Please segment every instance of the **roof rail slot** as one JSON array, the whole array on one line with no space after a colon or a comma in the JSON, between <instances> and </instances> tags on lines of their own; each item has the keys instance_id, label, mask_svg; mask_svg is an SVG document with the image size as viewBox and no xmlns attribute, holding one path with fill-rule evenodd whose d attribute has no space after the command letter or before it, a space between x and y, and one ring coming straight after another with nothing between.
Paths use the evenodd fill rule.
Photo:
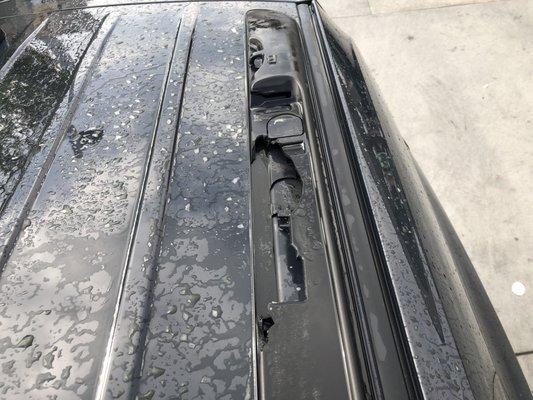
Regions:
<instances>
[{"instance_id":1,"label":"roof rail slot","mask_svg":"<svg viewBox=\"0 0 533 400\"><path fill-rule=\"evenodd\" d=\"M310 148L308 140L312 127L303 52L298 25L294 19L284 14L267 10L251 10L247 15L248 66L251 168L252 235L254 275L254 298L256 313L257 368L260 399L292 400L316 398L318 392L323 397L341 400L349 398L343 360L343 350L340 342L326 254L321 235L320 221L312 174Z\"/></svg>"}]
</instances>

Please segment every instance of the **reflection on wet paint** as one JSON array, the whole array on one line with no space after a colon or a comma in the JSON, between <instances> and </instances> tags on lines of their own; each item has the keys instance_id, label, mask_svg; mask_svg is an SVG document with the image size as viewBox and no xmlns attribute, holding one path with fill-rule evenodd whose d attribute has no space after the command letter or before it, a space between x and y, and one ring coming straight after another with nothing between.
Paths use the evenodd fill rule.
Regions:
<instances>
[{"instance_id":1,"label":"reflection on wet paint","mask_svg":"<svg viewBox=\"0 0 533 400\"><path fill-rule=\"evenodd\" d=\"M9 101L0 105L0 132L9 144L1 149L0 199L3 205L0 227L9 239L0 281L0 366L5 377L0 384L0 398L58 398L62 399L119 398L250 398L252 394L252 305L248 230L249 210L247 103L245 96L244 17L251 4L145 5L54 13L0 82L0 95ZM31 189L41 178L43 187Z\"/></svg>"},{"instance_id":2,"label":"reflection on wet paint","mask_svg":"<svg viewBox=\"0 0 533 400\"><path fill-rule=\"evenodd\" d=\"M135 204L159 111L158 100L163 83L166 65L179 21L179 7L146 7L134 9L79 11L53 15L0 83L0 94L10 101L1 103L5 122L2 132L8 135L2 156L4 200L9 200L9 190L24 190L16 185L17 176L23 174L26 165L32 170L32 152L39 149L42 132L54 124L54 114L62 100L80 98L70 106L72 112L56 115L68 118L67 129L55 154L41 188L25 219L10 256L3 268L0 284L0 321L2 328L0 342L0 361L9 377L0 383L0 397L17 398L28 395L38 398L53 396L60 398L93 398L119 290L118 279L124 266ZM78 67L86 76L87 85L70 86L71 77L81 59L85 66ZM83 59L86 50L95 59ZM7 213L19 204L8 204ZM97 31L104 16L107 22ZM101 50L85 49L92 45Z\"/></svg>"},{"instance_id":3,"label":"reflection on wet paint","mask_svg":"<svg viewBox=\"0 0 533 400\"><path fill-rule=\"evenodd\" d=\"M0 210L5 208L31 156L40 150L39 145L42 136L56 110L69 88L74 74L88 44L100 25L100 17L83 11L73 13L67 24L58 18L51 18L41 30L39 34L25 49L0 82Z\"/></svg>"}]
</instances>

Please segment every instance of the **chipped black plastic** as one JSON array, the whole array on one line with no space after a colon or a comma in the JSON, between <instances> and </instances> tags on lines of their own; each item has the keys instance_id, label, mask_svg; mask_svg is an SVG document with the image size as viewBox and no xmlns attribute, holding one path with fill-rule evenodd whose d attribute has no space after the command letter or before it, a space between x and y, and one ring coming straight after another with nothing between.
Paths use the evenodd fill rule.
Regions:
<instances>
[{"instance_id":1,"label":"chipped black plastic","mask_svg":"<svg viewBox=\"0 0 533 400\"><path fill-rule=\"evenodd\" d=\"M335 302L332 293L325 248L322 241L307 137L312 129L312 116L309 111L304 58L298 25L294 19L282 13L266 10L254 10L247 13L250 102L251 169L252 230L253 243L254 286L258 341L258 382L260 399L307 399L315 397L349 399L349 394L342 347L338 335ZM322 374L323 369L328 369L328 374Z\"/></svg>"}]
</instances>

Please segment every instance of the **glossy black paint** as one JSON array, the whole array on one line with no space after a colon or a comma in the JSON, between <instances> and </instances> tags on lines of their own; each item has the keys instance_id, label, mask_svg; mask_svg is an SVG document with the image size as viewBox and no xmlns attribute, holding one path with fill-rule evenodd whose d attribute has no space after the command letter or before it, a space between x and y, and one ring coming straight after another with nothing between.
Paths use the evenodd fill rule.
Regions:
<instances>
[{"instance_id":1,"label":"glossy black paint","mask_svg":"<svg viewBox=\"0 0 533 400\"><path fill-rule=\"evenodd\" d=\"M30 7L24 2L0 3L0 26L6 31L8 60L0 71L0 378L0 398L118 399L248 399L263 396L272 398L433 399L531 399L530 392L496 316L456 235L403 143L373 100L350 44L322 18L313 2L202 2L146 1L66 0ZM291 26L297 84L294 108L253 124L254 108L272 106L272 98L255 101L248 69L261 65L246 58L250 49L245 17L265 8ZM282 275L285 259L299 270Z\"/></svg>"},{"instance_id":2,"label":"glossy black paint","mask_svg":"<svg viewBox=\"0 0 533 400\"><path fill-rule=\"evenodd\" d=\"M160 4L67 11L51 14L2 70L3 143L9 144L3 166L4 204L0 221L2 244L2 274L0 280L0 361L5 367L0 389L0 398L135 398L252 398L254 391L252 341L252 309L249 234L249 149L248 145L244 18L251 4ZM295 6L279 5L282 10Z\"/></svg>"},{"instance_id":3,"label":"glossy black paint","mask_svg":"<svg viewBox=\"0 0 533 400\"><path fill-rule=\"evenodd\" d=\"M359 204L359 189L350 164L350 154L344 150L341 122L335 108L334 93L322 55L321 44L316 34L313 16L308 8L300 7L300 17L303 23L302 28L308 54L310 75L313 79L311 87L314 93L317 124L317 154L321 156L326 183L326 195L323 201L326 205L325 216L330 212L332 216L329 225L335 245L338 249L338 255L343 281L344 292L339 295L348 298L351 325L356 351L358 368L361 372L362 391L366 397L406 399L412 398L412 390L405 378L403 361L396 338L398 331L390 321L391 317L389 310L392 300L384 288L381 271L375 266L376 253L372 241L369 237L365 221L366 207Z\"/></svg>"}]
</instances>

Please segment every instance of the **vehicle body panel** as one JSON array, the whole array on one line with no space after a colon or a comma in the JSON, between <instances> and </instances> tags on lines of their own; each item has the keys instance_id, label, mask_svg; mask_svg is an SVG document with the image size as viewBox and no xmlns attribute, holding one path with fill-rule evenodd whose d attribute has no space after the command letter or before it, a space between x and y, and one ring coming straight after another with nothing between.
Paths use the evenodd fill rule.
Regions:
<instances>
[{"instance_id":1,"label":"vehicle body panel","mask_svg":"<svg viewBox=\"0 0 533 400\"><path fill-rule=\"evenodd\" d=\"M1 369L0 398L106 399L111 398L293 399L297 398L408 399L530 399L530 393L503 330L458 239L403 142L374 102L351 45L322 18L315 2L244 2L116 1L54 1L44 11L24 10L19 2L0 17L0 26L7 27L10 58L0 70L0 358ZM298 96L285 111L299 116L305 135L296 148L273 134L257 133L279 105L265 106L277 93L269 93L257 105L251 35L279 50L287 37ZM278 163L304 188L292 213L290 245L304 263L306 297L295 292L290 282L270 291L268 282L288 255L280 251L283 239L272 219L287 218L274 193ZM274 325L261 326L269 312Z\"/></svg>"},{"instance_id":2,"label":"vehicle body panel","mask_svg":"<svg viewBox=\"0 0 533 400\"><path fill-rule=\"evenodd\" d=\"M3 262L1 289L2 364L7 363L10 377L1 390L12 399L26 392L37 398L55 394L62 398L131 395L130 390L149 396L154 391L163 392L238 398L252 395L251 279L249 270L248 207L248 159L243 21L249 4L232 5L153 5L68 11L51 15L12 64L3 69L4 94L15 103L2 102L2 113L11 124L3 126L3 150L17 162L4 161L4 210L2 218ZM36 81L35 57L50 54L46 66L57 70L63 80L57 85L47 69L43 78ZM43 105L32 103L28 111L16 104L24 90L35 99L43 98ZM70 47L86 57L70 58ZM57 52L68 60L58 66Z\"/></svg>"}]
</instances>

